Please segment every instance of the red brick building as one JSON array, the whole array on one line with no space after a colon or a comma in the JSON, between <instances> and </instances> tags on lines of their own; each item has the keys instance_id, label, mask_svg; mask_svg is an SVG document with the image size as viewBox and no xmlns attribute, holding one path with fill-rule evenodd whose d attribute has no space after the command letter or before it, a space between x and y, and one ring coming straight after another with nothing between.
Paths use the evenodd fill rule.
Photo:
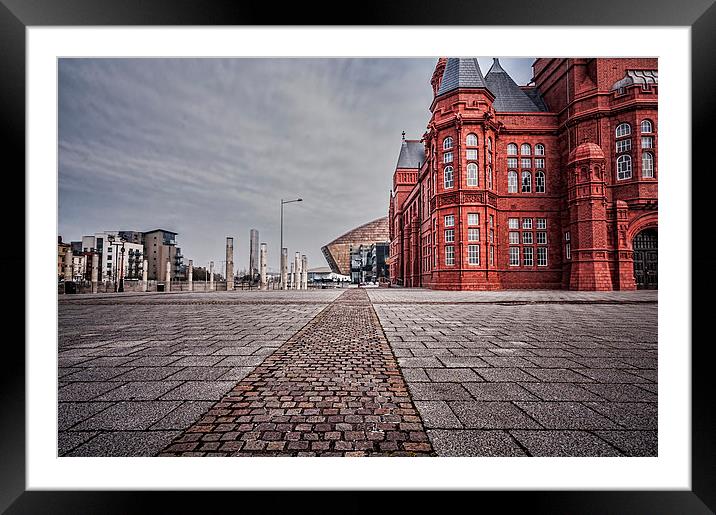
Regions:
<instances>
[{"instance_id":1,"label":"red brick building","mask_svg":"<svg viewBox=\"0 0 716 515\"><path fill-rule=\"evenodd\" d=\"M533 65L533 79L529 86L518 86L496 60L484 76L476 58L439 58L431 82L434 94L428 128L420 141L403 139L390 195L390 281L404 286L456 290L487 290L521 288L592 290L629 290L657 287L658 93L657 58L536 59Z\"/></svg>"}]
</instances>

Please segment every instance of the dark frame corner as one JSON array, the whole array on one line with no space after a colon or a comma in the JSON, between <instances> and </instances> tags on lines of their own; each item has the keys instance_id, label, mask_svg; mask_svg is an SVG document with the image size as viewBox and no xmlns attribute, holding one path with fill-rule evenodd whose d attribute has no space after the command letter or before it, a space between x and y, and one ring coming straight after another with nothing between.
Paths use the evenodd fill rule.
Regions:
<instances>
[{"instance_id":1,"label":"dark frame corner","mask_svg":"<svg viewBox=\"0 0 716 515\"><path fill-rule=\"evenodd\" d=\"M450 0L431 10L429 3L402 0L385 4L360 3L351 22L361 25L623 25L690 26L692 39L692 142L694 170L698 148L709 148L710 124L716 105L716 67L712 66L716 47L716 0L687 0L678 3L667 0L576 0L568 4L557 0L534 2L523 0L488 0L468 3ZM334 12L327 8L309 12L304 2L267 13L263 8L226 0L131 0L120 2L105 0L0 0L0 115L7 133L2 140L6 157L13 157L13 167L5 167L6 190L24 200L25 174L8 172L25 169L25 29L29 26L98 25L200 25L295 24L302 20L309 24L343 24L343 18L326 19ZM692 448L692 491L546 492L509 492L451 493L451 506L464 496L520 506L528 513L647 513L651 514L706 513L716 512L716 420L712 406L708 338L695 338L710 316L710 301L698 302L716 287L713 272L692 283ZM0 509L10 513L135 513L158 509L162 512L188 512L192 501L197 500L207 508L242 499L241 506L249 507L249 497L265 499L276 510L276 499L294 509L310 505L305 502L310 492L294 492L278 497L275 492L217 492L83 492L25 491L25 354L18 338L5 340L7 354L0 390L4 423L0 448L2 484L0 491ZM341 495L344 511L371 509L373 492L349 492ZM425 492L415 492L381 501L382 508L401 511L423 502ZM706 219L706 188L693 188L691 217L694 222ZM692 270L713 269L716 259L704 252L692 257ZM15 299L7 320L24 320L25 303ZM13 258L3 258L3 268L24 269L24 255L20 251ZM6 220L16 219L20 209L3 202Z\"/></svg>"}]
</instances>

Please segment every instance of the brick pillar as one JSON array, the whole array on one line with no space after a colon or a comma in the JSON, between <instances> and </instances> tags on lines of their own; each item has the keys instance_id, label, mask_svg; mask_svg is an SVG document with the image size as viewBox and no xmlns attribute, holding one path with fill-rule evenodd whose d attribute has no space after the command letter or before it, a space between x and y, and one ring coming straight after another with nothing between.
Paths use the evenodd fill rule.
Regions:
<instances>
[{"instance_id":1,"label":"brick pillar","mask_svg":"<svg viewBox=\"0 0 716 515\"><path fill-rule=\"evenodd\" d=\"M625 201L619 200L615 202L616 218L616 235L615 239L616 245L616 281L615 288L621 290L635 290L636 286L634 278L633 261L633 251L627 239L628 219L628 206Z\"/></svg>"}]
</instances>

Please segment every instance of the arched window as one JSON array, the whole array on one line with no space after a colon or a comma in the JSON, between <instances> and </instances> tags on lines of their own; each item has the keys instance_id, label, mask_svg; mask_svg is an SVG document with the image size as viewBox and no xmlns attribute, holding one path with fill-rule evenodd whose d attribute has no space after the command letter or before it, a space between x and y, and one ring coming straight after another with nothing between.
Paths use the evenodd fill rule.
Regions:
<instances>
[{"instance_id":1,"label":"arched window","mask_svg":"<svg viewBox=\"0 0 716 515\"><path fill-rule=\"evenodd\" d=\"M518 183L518 176L516 171L509 171L508 174L508 193L517 193Z\"/></svg>"},{"instance_id":2,"label":"arched window","mask_svg":"<svg viewBox=\"0 0 716 515\"><path fill-rule=\"evenodd\" d=\"M492 139L489 137L488 136L487 143L487 147L488 151L492 151Z\"/></svg>"},{"instance_id":3,"label":"arched window","mask_svg":"<svg viewBox=\"0 0 716 515\"><path fill-rule=\"evenodd\" d=\"M650 120L646 119L641 122L641 133L652 133L653 129L652 123Z\"/></svg>"},{"instance_id":4,"label":"arched window","mask_svg":"<svg viewBox=\"0 0 716 515\"><path fill-rule=\"evenodd\" d=\"M487 167L486 176L487 188L491 190L492 188L493 190L493 181L491 165Z\"/></svg>"},{"instance_id":5,"label":"arched window","mask_svg":"<svg viewBox=\"0 0 716 515\"><path fill-rule=\"evenodd\" d=\"M512 143L511 143L507 145L507 155L517 155L518 151L518 148L516 144Z\"/></svg>"},{"instance_id":6,"label":"arched window","mask_svg":"<svg viewBox=\"0 0 716 515\"><path fill-rule=\"evenodd\" d=\"M444 150L451 149L453 146L453 141L452 137L446 137L443 142L443 148Z\"/></svg>"},{"instance_id":7,"label":"arched window","mask_svg":"<svg viewBox=\"0 0 716 515\"><path fill-rule=\"evenodd\" d=\"M521 147L520 151L522 155L531 155L531 147L529 144L525 143L521 145Z\"/></svg>"},{"instance_id":8,"label":"arched window","mask_svg":"<svg viewBox=\"0 0 716 515\"><path fill-rule=\"evenodd\" d=\"M531 173L527 171L523 171L522 174L522 187L521 191L524 193L530 193L531 191L532 177Z\"/></svg>"},{"instance_id":9,"label":"arched window","mask_svg":"<svg viewBox=\"0 0 716 515\"><path fill-rule=\"evenodd\" d=\"M541 171L537 171L535 177L535 188L537 193L544 193L545 191L545 176L544 172Z\"/></svg>"},{"instance_id":10,"label":"arched window","mask_svg":"<svg viewBox=\"0 0 716 515\"><path fill-rule=\"evenodd\" d=\"M545 155L545 148L543 144L537 144L535 147L535 155L541 156Z\"/></svg>"},{"instance_id":11,"label":"arched window","mask_svg":"<svg viewBox=\"0 0 716 515\"><path fill-rule=\"evenodd\" d=\"M642 152L642 178L654 178L654 162L653 155L648 152Z\"/></svg>"},{"instance_id":12,"label":"arched window","mask_svg":"<svg viewBox=\"0 0 716 515\"><path fill-rule=\"evenodd\" d=\"M615 133L617 139L618 138L626 136L627 136L631 134L631 126L627 123L622 123L617 126Z\"/></svg>"},{"instance_id":13,"label":"arched window","mask_svg":"<svg viewBox=\"0 0 716 515\"><path fill-rule=\"evenodd\" d=\"M617 177L619 180L628 179L632 177L632 168L631 157L628 155L621 155L617 160Z\"/></svg>"},{"instance_id":14,"label":"arched window","mask_svg":"<svg viewBox=\"0 0 716 515\"><path fill-rule=\"evenodd\" d=\"M444 170L444 188L448 189L453 187L453 169L451 166L447 166Z\"/></svg>"},{"instance_id":15,"label":"arched window","mask_svg":"<svg viewBox=\"0 0 716 515\"><path fill-rule=\"evenodd\" d=\"M474 163L469 163L467 166L467 186L478 186L478 166Z\"/></svg>"},{"instance_id":16,"label":"arched window","mask_svg":"<svg viewBox=\"0 0 716 515\"><path fill-rule=\"evenodd\" d=\"M478 144L478 140L477 136L473 133L471 133L466 136L466 145L469 146L477 146Z\"/></svg>"}]
</instances>

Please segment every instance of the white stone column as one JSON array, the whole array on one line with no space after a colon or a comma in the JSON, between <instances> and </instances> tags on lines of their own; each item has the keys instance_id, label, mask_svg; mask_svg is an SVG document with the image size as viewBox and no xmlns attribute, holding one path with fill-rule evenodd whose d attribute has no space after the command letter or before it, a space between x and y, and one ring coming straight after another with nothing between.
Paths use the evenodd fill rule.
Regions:
<instances>
[{"instance_id":1,"label":"white stone column","mask_svg":"<svg viewBox=\"0 0 716 515\"><path fill-rule=\"evenodd\" d=\"M143 292L147 292L148 288L148 262L145 258L145 260L143 260L142 279L142 290Z\"/></svg>"},{"instance_id":2,"label":"white stone column","mask_svg":"<svg viewBox=\"0 0 716 515\"><path fill-rule=\"evenodd\" d=\"M73 255L71 249L68 249L64 257L64 278L65 282L72 281L73 277L72 263L72 259Z\"/></svg>"},{"instance_id":3,"label":"white stone column","mask_svg":"<svg viewBox=\"0 0 716 515\"><path fill-rule=\"evenodd\" d=\"M307 257L306 255L302 255L301 262L301 288L305 290L307 289Z\"/></svg>"},{"instance_id":4,"label":"white stone column","mask_svg":"<svg viewBox=\"0 0 716 515\"><path fill-rule=\"evenodd\" d=\"M227 291L230 291L234 289L234 284L233 277L234 273L233 268L233 237L226 237L226 271Z\"/></svg>"},{"instance_id":5,"label":"white stone column","mask_svg":"<svg viewBox=\"0 0 716 515\"><path fill-rule=\"evenodd\" d=\"M99 264L99 255L96 253L92 253L92 265L91 273L92 293L98 293L98 286Z\"/></svg>"},{"instance_id":6,"label":"white stone column","mask_svg":"<svg viewBox=\"0 0 716 515\"><path fill-rule=\"evenodd\" d=\"M169 292L171 288L171 262L167 261L166 265L165 286L165 292Z\"/></svg>"},{"instance_id":7,"label":"white stone column","mask_svg":"<svg viewBox=\"0 0 716 515\"><path fill-rule=\"evenodd\" d=\"M300 253L295 251L294 261L293 272L294 270L293 277L293 289L299 289L300 287L299 276L300 278Z\"/></svg>"},{"instance_id":8,"label":"white stone column","mask_svg":"<svg viewBox=\"0 0 716 515\"><path fill-rule=\"evenodd\" d=\"M259 267L260 275L260 286L261 290L267 290L268 286L267 279L267 243L261 243L260 246Z\"/></svg>"},{"instance_id":9,"label":"white stone column","mask_svg":"<svg viewBox=\"0 0 716 515\"><path fill-rule=\"evenodd\" d=\"M288 289L288 256L287 258L288 253L287 248L282 248L280 260L281 287L284 290Z\"/></svg>"},{"instance_id":10,"label":"white stone column","mask_svg":"<svg viewBox=\"0 0 716 515\"><path fill-rule=\"evenodd\" d=\"M209 289L210 291L214 291L214 262L212 261L210 262L209 271Z\"/></svg>"},{"instance_id":11,"label":"white stone column","mask_svg":"<svg viewBox=\"0 0 716 515\"><path fill-rule=\"evenodd\" d=\"M188 269L188 291L193 291L193 260L189 260Z\"/></svg>"}]
</instances>

